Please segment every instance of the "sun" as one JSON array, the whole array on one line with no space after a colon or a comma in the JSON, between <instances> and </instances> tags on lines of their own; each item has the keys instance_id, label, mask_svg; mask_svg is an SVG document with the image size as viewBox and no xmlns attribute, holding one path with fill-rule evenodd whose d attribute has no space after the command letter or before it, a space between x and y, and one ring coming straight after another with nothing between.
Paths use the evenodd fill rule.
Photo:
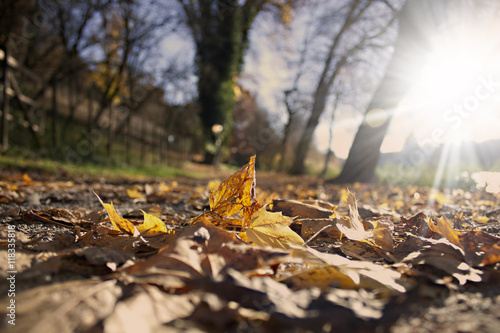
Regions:
<instances>
[{"instance_id":1,"label":"sun","mask_svg":"<svg viewBox=\"0 0 500 333\"><path fill-rule=\"evenodd\" d=\"M416 80L416 88L419 92L421 98L431 104L438 105L457 102L466 98L467 94L473 93L474 85L478 77L484 69L483 64L480 60L480 55L477 49L471 48L467 50L461 45L447 47L440 47L429 54L426 62Z\"/></svg>"},{"instance_id":2,"label":"sun","mask_svg":"<svg viewBox=\"0 0 500 333\"><path fill-rule=\"evenodd\" d=\"M444 184L452 186L455 178L469 162L477 155L472 142L485 141L487 131L492 139L500 138L498 129L492 130L493 126L497 127L500 104L500 39L493 31L466 26L463 22L449 29L442 30L429 42L432 46L423 58L417 59L422 65L415 64L413 71L413 84L404 101L398 108L403 116L408 119L406 125L415 136L422 149L422 154L427 156L427 163L437 163L432 187L440 187Z\"/></svg>"}]
</instances>

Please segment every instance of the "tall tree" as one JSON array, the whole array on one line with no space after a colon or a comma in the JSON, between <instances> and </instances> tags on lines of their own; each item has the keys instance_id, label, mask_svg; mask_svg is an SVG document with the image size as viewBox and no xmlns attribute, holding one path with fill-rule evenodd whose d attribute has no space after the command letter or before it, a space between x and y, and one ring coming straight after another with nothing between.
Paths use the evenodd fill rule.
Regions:
<instances>
[{"instance_id":1,"label":"tall tree","mask_svg":"<svg viewBox=\"0 0 500 333\"><path fill-rule=\"evenodd\" d=\"M35 7L31 0L5 0L0 3L0 49L2 68L0 80L3 88L1 93L2 99L1 108L2 112L0 130L0 153L6 153L9 143L9 109L10 103L8 94L9 82L10 51L16 47L14 38L20 29L20 24L24 15L28 16L32 13Z\"/></svg>"},{"instance_id":2,"label":"tall tree","mask_svg":"<svg viewBox=\"0 0 500 333\"><path fill-rule=\"evenodd\" d=\"M445 9L448 0L408 0L401 11L399 17L399 33L394 52L384 77L367 108L362 122L358 130L341 174L332 181L336 183L369 182L374 181L374 173L380 154L380 148L396 107L410 87L414 79L413 74L422 66L425 55L430 49L430 39L444 19Z\"/></svg>"},{"instance_id":3,"label":"tall tree","mask_svg":"<svg viewBox=\"0 0 500 333\"><path fill-rule=\"evenodd\" d=\"M325 108L326 104L331 88L340 72L349 60L356 52L374 46L378 46L372 42L385 33L388 27L392 24L391 20L369 31L356 32L354 28L356 23L366 24L366 14L373 5L382 1L366 0L352 0L347 3L346 11L340 24L340 27L332 39L323 63L323 68L314 93L312 107L300 141L296 151L295 161L292 169L292 173L297 174L302 174L306 172L305 163L306 157L313 139L314 133Z\"/></svg>"},{"instance_id":4,"label":"tall tree","mask_svg":"<svg viewBox=\"0 0 500 333\"><path fill-rule=\"evenodd\" d=\"M233 89L235 81L241 71L245 53L249 43L249 32L256 17L264 8L266 4L270 4L281 10L282 14L286 13L293 0L247 0L243 1L233 0L218 0L214 1L196 0L178 0L182 7L187 19L187 24L193 37L196 48L196 57L195 61L197 69L198 81L197 87L198 93L198 100L201 110L200 119L208 142L215 142L215 136L211 128L216 124L221 124L224 128L223 136L228 136L232 123L232 112L235 102L235 97Z\"/></svg>"}]
</instances>

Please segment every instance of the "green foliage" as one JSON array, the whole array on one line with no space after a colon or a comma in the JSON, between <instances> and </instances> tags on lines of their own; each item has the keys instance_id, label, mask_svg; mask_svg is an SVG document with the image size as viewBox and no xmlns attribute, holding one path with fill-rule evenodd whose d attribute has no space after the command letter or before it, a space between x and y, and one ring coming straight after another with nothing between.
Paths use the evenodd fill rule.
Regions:
<instances>
[{"instance_id":1,"label":"green foliage","mask_svg":"<svg viewBox=\"0 0 500 333\"><path fill-rule=\"evenodd\" d=\"M184 169L162 164L157 164L145 166L122 166L87 162L80 164L75 164L57 161L45 158L36 158L28 154L22 155L18 149L18 156L10 154L6 156L0 156L0 167L19 169L28 172L64 173L72 175L76 177L83 175L100 176L110 179L123 178L131 178L139 176L156 177L179 177L202 178L206 176L201 173L191 172Z\"/></svg>"},{"instance_id":2,"label":"green foliage","mask_svg":"<svg viewBox=\"0 0 500 333\"><path fill-rule=\"evenodd\" d=\"M437 162L434 163L424 164L410 169L402 167L400 164L389 163L382 167L379 167L375 170L376 174L376 181L378 184L403 187L411 185L424 186L436 186L439 188L460 188L468 190L475 185L475 181L468 176L461 174L459 170L467 170L468 175L478 171L486 171L477 164L463 163L463 162L455 166L456 173L451 173L446 167L440 179L436 179L438 172Z\"/></svg>"}]
</instances>

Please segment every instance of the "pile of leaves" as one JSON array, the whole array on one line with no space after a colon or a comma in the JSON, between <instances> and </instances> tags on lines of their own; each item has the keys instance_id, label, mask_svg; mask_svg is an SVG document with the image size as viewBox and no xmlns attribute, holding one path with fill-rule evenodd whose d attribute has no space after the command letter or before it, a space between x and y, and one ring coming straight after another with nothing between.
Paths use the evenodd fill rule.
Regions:
<instances>
[{"instance_id":1,"label":"pile of leaves","mask_svg":"<svg viewBox=\"0 0 500 333\"><path fill-rule=\"evenodd\" d=\"M345 188L320 186L315 189L288 184L257 192L254 157L249 163L223 182L209 182L210 193L203 186L183 187L178 182L105 188L98 185L38 183L25 174L17 186L4 180L0 200L6 207L0 214L2 221L0 232L2 252L6 252L8 225L16 226L16 326L7 323L6 310L11 298L3 297L0 303L3 320L2 327L14 332L72 332L76 331L133 332L328 332L390 330L400 315L411 311L411 304L417 300L438 298L443 291L460 292L471 286L499 284L500 278L499 197L494 195L476 197L467 192L446 193L415 188L383 190L362 185L353 185L352 189L364 204L358 204L355 195ZM93 201L103 208L43 209L22 209L17 205L42 200L28 191L37 187L48 194L51 186L72 188L76 198L83 188L93 187L96 192ZM129 214L119 215L110 199L119 205L118 191L134 201ZM41 199L49 203L58 198L48 195ZM2 295L6 295L8 286L2 281ZM285 195L286 199L279 199L278 192ZM169 202L168 209L160 205Z\"/></svg>"}]
</instances>

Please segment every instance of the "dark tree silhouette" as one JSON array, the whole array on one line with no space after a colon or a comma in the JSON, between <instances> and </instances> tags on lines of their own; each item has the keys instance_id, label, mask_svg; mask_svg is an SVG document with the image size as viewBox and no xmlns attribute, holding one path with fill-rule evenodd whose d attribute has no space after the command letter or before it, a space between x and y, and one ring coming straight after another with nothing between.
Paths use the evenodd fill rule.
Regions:
<instances>
[{"instance_id":1,"label":"dark tree silhouette","mask_svg":"<svg viewBox=\"0 0 500 333\"><path fill-rule=\"evenodd\" d=\"M178 0L187 16L187 24L193 37L196 48L196 57L195 61L198 73L198 100L201 110L200 116L207 141L213 143L215 139L212 129L213 125L218 124L223 125L224 129L221 137L227 137L232 124L232 111L235 104L235 97L233 89L235 80L241 72L244 56L249 43L249 32L256 17L264 8L268 4L280 9L288 8L294 1L245 0L247 1L229 0L208 1L200 0L194 1Z\"/></svg>"},{"instance_id":2,"label":"dark tree silhouette","mask_svg":"<svg viewBox=\"0 0 500 333\"><path fill-rule=\"evenodd\" d=\"M302 135L296 150L296 154L293 166L291 171L295 174L302 174L306 172L305 160L313 139L314 133L326 106L326 103L332 87L342 69L357 52L370 47L379 47L372 42L378 38L386 32L388 27L392 25L392 20L390 20L376 29L365 32L356 32L355 25L359 23L363 23L368 18L364 16L378 1L370 1L352 0L346 7L346 13L342 21L340 21L340 28L332 40L323 64L323 69L317 84L313 97L313 103ZM345 46L347 40L348 47Z\"/></svg>"},{"instance_id":3,"label":"dark tree silhouette","mask_svg":"<svg viewBox=\"0 0 500 333\"><path fill-rule=\"evenodd\" d=\"M447 7L457 2L446 0L409 0L399 14L399 34L394 53L387 69L386 73L367 108L362 122L358 130L341 174L331 182L337 183L370 182L374 181L374 173L380 154L380 148L396 107L408 90L414 79L413 74L424 65L425 54L431 49L430 38L436 33L439 26L445 20Z\"/></svg>"}]
</instances>

